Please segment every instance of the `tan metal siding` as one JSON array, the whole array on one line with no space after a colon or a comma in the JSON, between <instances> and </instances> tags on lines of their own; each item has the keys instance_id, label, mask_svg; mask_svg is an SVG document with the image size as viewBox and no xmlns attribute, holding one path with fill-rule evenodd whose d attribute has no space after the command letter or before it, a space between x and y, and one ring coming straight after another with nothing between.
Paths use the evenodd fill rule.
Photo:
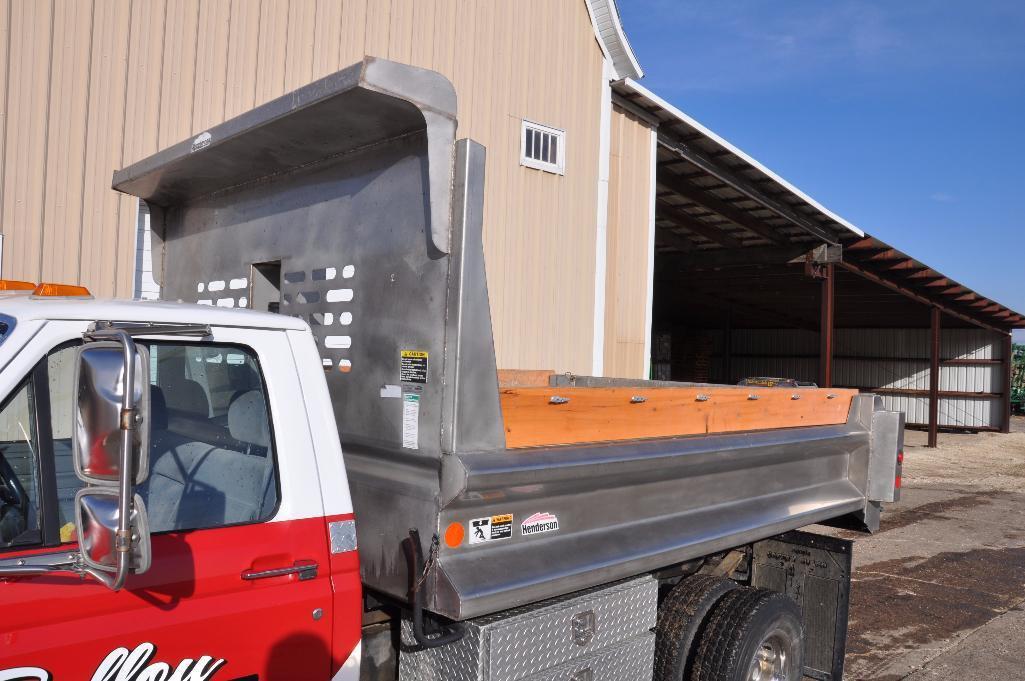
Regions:
<instances>
[{"instance_id":1,"label":"tan metal siding","mask_svg":"<svg viewBox=\"0 0 1025 681\"><path fill-rule=\"evenodd\" d=\"M605 374L611 376L637 378L645 378L648 310L647 286L650 276L649 234L651 215L650 195L651 155L651 126L632 114L614 106L612 113L607 240L606 310L605 325Z\"/></svg>"},{"instance_id":2,"label":"tan metal siding","mask_svg":"<svg viewBox=\"0 0 1025 681\"><path fill-rule=\"evenodd\" d=\"M287 41L285 51L285 90L290 91L312 81L316 12L316 2L309 0L302 2L290 2L289 7Z\"/></svg>"},{"instance_id":3,"label":"tan metal siding","mask_svg":"<svg viewBox=\"0 0 1025 681\"><path fill-rule=\"evenodd\" d=\"M257 63L255 104L263 103L285 92L285 52L287 47L289 0L262 0L259 24L259 35L256 58Z\"/></svg>"},{"instance_id":4,"label":"tan metal siding","mask_svg":"<svg viewBox=\"0 0 1025 681\"><path fill-rule=\"evenodd\" d=\"M316 6L316 21L314 29L313 79L320 78L336 71L340 68L339 56L342 26L341 27L343 3L327 0L318 0Z\"/></svg>"},{"instance_id":5,"label":"tan metal siding","mask_svg":"<svg viewBox=\"0 0 1025 681\"><path fill-rule=\"evenodd\" d=\"M65 225L78 224L81 213L84 184L81 161L84 155L85 143L84 130L88 97L90 41L75 39L78 31L92 31L92 3L75 0L57 0L53 19L53 47L51 55L48 127L45 163L46 168L42 230L41 269L39 277L46 280L60 279L65 272L78 272L78 252L66 247Z\"/></svg>"},{"instance_id":6,"label":"tan metal siding","mask_svg":"<svg viewBox=\"0 0 1025 681\"><path fill-rule=\"evenodd\" d=\"M5 237L4 258L4 276L38 279L40 262L43 195L42 188L45 182L46 132L49 87L50 43L52 24L52 4L48 2L33 3L12 2L10 16L10 55L8 67L9 88L4 165L4 203L2 213Z\"/></svg>"},{"instance_id":7,"label":"tan metal siding","mask_svg":"<svg viewBox=\"0 0 1025 681\"><path fill-rule=\"evenodd\" d=\"M116 0L97 0L94 6L93 27L90 56L90 80L85 131L85 185L80 236L81 240L80 279L97 289L98 294L113 294L119 280L130 279L130 272L118 272L118 264L126 260L118 249L133 249L132 232L122 230L120 222L120 208L135 204L109 190L110 178L114 170L122 165L122 146L124 142L124 116L127 86L127 63L130 5ZM69 239L68 247L74 247L74 242Z\"/></svg>"},{"instance_id":8,"label":"tan metal siding","mask_svg":"<svg viewBox=\"0 0 1025 681\"><path fill-rule=\"evenodd\" d=\"M129 39L124 132L122 155L123 159L140 158L159 150L164 63L164 33L168 8L165 0L135 3L132 8ZM118 256L118 279L114 290L120 295L136 294L134 279L139 255L130 246L139 243L137 231L137 201L122 196L121 200L118 232L122 241Z\"/></svg>"},{"instance_id":9,"label":"tan metal siding","mask_svg":"<svg viewBox=\"0 0 1025 681\"><path fill-rule=\"evenodd\" d=\"M109 190L112 171L370 54L437 70L453 80L459 97L459 135L475 138L488 148L485 239L499 362L505 367L589 371L592 359L598 152L602 58L583 0L525 0L498 2L390 0L53 0L34 2L0 1L0 91L9 93L0 112L0 208L5 236L4 276L83 282L100 295L131 295L136 257L136 202ZM567 131L565 177L519 166L520 121L524 118Z\"/></svg>"},{"instance_id":10,"label":"tan metal siding","mask_svg":"<svg viewBox=\"0 0 1025 681\"><path fill-rule=\"evenodd\" d=\"M225 118L231 118L253 108L256 100L257 86L257 56L261 29L262 4L251 0L231 0L231 20L228 43L226 74L226 89Z\"/></svg>"},{"instance_id":11,"label":"tan metal siding","mask_svg":"<svg viewBox=\"0 0 1025 681\"><path fill-rule=\"evenodd\" d=\"M195 72L197 56L198 32L197 28L200 3L196 0L167 0L163 41L164 52L162 73L152 74L161 80L160 119L158 142L161 149L189 136L193 130L192 117L195 106Z\"/></svg>"},{"instance_id":12,"label":"tan metal siding","mask_svg":"<svg viewBox=\"0 0 1025 681\"><path fill-rule=\"evenodd\" d=\"M208 0L200 3L197 22L197 52L195 62L195 91L191 130L203 130L225 120L225 106L227 90L227 67L229 38L232 6L230 2L221 1L213 2Z\"/></svg>"}]
</instances>

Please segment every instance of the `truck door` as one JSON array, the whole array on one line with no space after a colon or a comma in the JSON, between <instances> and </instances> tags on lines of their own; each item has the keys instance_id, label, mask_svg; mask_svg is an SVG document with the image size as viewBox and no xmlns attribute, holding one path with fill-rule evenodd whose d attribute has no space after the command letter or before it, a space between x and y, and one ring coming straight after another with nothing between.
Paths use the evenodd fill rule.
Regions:
<instances>
[{"instance_id":1,"label":"truck door","mask_svg":"<svg viewBox=\"0 0 1025 681\"><path fill-rule=\"evenodd\" d=\"M151 355L151 475L138 491L147 506L152 532L153 566L148 573L130 577L126 589L115 593L95 581L52 575L0 579L0 678L128 680L189 679L329 679L332 622L329 553L316 478L309 475L308 426L291 418L278 418L280 404L299 395L284 369L270 381L257 356L289 356L283 333L268 333L259 352L238 342L142 341ZM0 409L0 563L65 560L74 551L73 496L81 484L73 472L70 443L73 347L65 346L48 355Z\"/></svg>"}]
</instances>

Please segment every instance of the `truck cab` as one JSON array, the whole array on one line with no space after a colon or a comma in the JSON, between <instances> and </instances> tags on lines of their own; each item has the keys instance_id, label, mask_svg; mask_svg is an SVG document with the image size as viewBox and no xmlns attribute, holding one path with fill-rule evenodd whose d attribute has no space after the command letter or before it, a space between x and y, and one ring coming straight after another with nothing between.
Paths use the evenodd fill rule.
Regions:
<instances>
[{"instance_id":1,"label":"truck cab","mask_svg":"<svg viewBox=\"0 0 1025 681\"><path fill-rule=\"evenodd\" d=\"M0 396L0 600L4 605L0 679L62 679L355 678L359 661L361 591L352 510L336 427L313 340L305 323L282 315L168 303L107 301L7 293L0 298ZM129 330L140 355L147 357L144 381L148 394L148 476L134 488L147 514L152 567L118 591L78 573L82 503L75 498L90 485L77 475L74 454L76 357L98 320L113 320ZM18 573L26 567L40 568L37 574Z\"/></svg>"}]
</instances>

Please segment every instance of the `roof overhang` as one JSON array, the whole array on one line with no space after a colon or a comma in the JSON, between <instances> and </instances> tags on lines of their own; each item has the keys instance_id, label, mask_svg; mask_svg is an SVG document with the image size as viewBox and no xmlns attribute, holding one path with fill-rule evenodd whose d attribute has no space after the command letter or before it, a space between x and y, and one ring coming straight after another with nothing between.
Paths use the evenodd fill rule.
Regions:
<instances>
[{"instance_id":1,"label":"roof overhang","mask_svg":"<svg viewBox=\"0 0 1025 681\"><path fill-rule=\"evenodd\" d=\"M786 195L787 202L809 214L839 236L849 232L863 237L863 230L829 210L798 188L751 156L629 77L613 84L613 91L621 97L620 101L639 108L659 125L659 145L668 148L677 148L681 142L692 145L695 154L701 154L708 157L714 162L709 165L730 173L745 176L754 184L771 185L772 193ZM710 168L712 175L716 174L715 170Z\"/></svg>"},{"instance_id":2,"label":"roof overhang","mask_svg":"<svg viewBox=\"0 0 1025 681\"><path fill-rule=\"evenodd\" d=\"M845 241L841 267L924 304L938 307L947 314L982 327L1005 332L1015 329L1025 328L1025 316L967 287L877 238L867 235L863 238Z\"/></svg>"},{"instance_id":3,"label":"roof overhang","mask_svg":"<svg viewBox=\"0 0 1025 681\"><path fill-rule=\"evenodd\" d=\"M615 0L585 0L591 18L597 40L605 56L611 63L617 79L630 78L635 79L643 76L643 72L624 32Z\"/></svg>"},{"instance_id":4,"label":"roof overhang","mask_svg":"<svg viewBox=\"0 0 1025 681\"><path fill-rule=\"evenodd\" d=\"M666 266L684 270L709 270L729 267L770 266L807 259L827 258L850 272L921 304L934 306L964 322L1002 332L1025 327L1024 316L972 290L872 236L831 211L743 151L628 77L613 83L614 103L657 128L656 251Z\"/></svg>"}]
</instances>

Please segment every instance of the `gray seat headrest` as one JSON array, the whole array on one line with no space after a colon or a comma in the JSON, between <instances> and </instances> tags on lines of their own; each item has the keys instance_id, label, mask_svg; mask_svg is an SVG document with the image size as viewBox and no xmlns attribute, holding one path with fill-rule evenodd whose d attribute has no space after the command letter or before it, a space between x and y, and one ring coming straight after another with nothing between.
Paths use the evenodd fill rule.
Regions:
<instances>
[{"instance_id":1,"label":"gray seat headrest","mask_svg":"<svg viewBox=\"0 0 1025 681\"><path fill-rule=\"evenodd\" d=\"M252 390L242 394L233 401L228 410L228 427L231 437L237 441L262 447L270 447L270 439L269 422L265 399L261 391Z\"/></svg>"}]
</instances>

